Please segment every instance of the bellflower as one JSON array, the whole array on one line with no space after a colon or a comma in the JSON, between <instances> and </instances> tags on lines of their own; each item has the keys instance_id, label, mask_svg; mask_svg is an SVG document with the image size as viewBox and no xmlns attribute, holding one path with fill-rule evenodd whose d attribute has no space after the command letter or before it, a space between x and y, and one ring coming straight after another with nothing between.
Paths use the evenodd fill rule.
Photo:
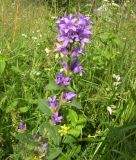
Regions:
<instances>
[{"instance_id":1,"label":"bellflower","mask_svg":"<svg viewBox=\"0 0 136 160\"><path fill-rule=\"evenodd\" d=\"M68 101L66 102L72 101L73 98L77 96L78 95L73 92L67 92L69 93L64 93L63 96L63 100Z\"/></svg>"},{"instance_id":2,"label":"bellflower","mask_svg":"<svg viewBox=\"0 0 136 160\"><path fill-rule=\"evenodd\" d=\"M43 149L47 149L48 147L48 143L47 142L43 142L42 145Z\"/></svg>"},{"instance_id":3,"label":"bellflower","mask_svg":"<svg viewBox=\"0 0 136 160\"><path fill-rule=\"evenodd\" d=\"M56 80L55 78L55 83L61 86L65 86L64 87L70 84L71 78L69 77L65 77L63 73L59 73L57 76Z\"/></svg>"},{"instance_id":4,"label":"bellflower","mask_svg":"<svg viewBox=\"0 0 136 160\"><path fill-rule=\"evenodd\" d=\"M55 50L56 51L58 51L65 55L68 55L68 53L71 49L71 45L69 44L75 45L73 44L79 42L80 49L79 47L73 50L72 52L72 56L80 56L78 55L82 54L82 49L83 49L85 44L90 42L89 38L92 34L90 30L92 25L92 21L91 23L90 18L82 15L78 15L78 14L76 15L66 15L57 21L58 29L60 34L57 37L57 39L58 43L56 44L57 46Z\"/></svg>"},{"instance_id":5,"label":"bellflower","mask_svg":"<svg viewBox=\"0 0 136 160\"><path fill-rule=\"evenodd\" d=\"M62 118L62 116L60 116L59 117L58 112L54 113L56 114L52 114L52 123L55 124L59 122L61 122Z\"/></svg>"},{"instance_id":6,"label":"bellflower","mask_svg":"<svg viewBox=\"0 0 136 160\"><path fill-rule=\"evenodd\" d=\"M85 71L83 71L83 67L81 66L80 65L78 61L78 59L74 59L72 62L71 67L70 65L70 69L74 74L78 73L82 73L81 74Z\"/></svg>"},{"instance_id":7,"label":"bellflower","mask_svg":"<svg viewBox=\"0 0 136 160\"><path fill-rule=\"evenodd\" d=\"M37 133L34 134L34 138L35 140L39 139L39 134Z\"/></svg>"},{"instance_id":8,"label":"bellflower","mask_svg":"<svg viewBox=\"0 0 136 160\"><path fill-rule=\"evenodd\" d=\"M18 128L20 130L25 131L26 129L26 124L25 123L21 121L20 123L19 121Z\"/></svg>"},{"instance_id":9,"label":"bellflower","mask_svg":"<svg viewBox=\"0 0 136 160\"><path fill-rule=\"evenodd\" d=\"M84 50L79 48L80 47L77 47L73 46L72 53L72 57L77 57L84 54Z\"/></svg>"},{"instance_id":10,"label":"bellflower","mask_svg":"<svg viewBox=\"0 0 136 160\"><path fill-rule=\"evenodd\" d=\"M51 108L53 108L57 107L58 103L57 102L56 96L52 97L54 98L48 97L48 101L50 105Z\"/></svg>"},{"instance_id":11,"label":"bellflower","mask_svg":"<svg viewBox=\"0 0 136 160\"><path fill-rule=\"evenodd\" d=\"M68 64L64 61L62 61L61 64L65 70L68 70L69 69Z\"/></svg>"}]
</instances>

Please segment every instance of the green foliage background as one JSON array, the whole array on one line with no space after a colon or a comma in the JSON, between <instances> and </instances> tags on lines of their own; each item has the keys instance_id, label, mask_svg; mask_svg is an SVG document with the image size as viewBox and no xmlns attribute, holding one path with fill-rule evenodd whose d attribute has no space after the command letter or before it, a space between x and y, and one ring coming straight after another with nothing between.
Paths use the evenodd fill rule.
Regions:
<instances>
[{"instance_id":1,"label":"green foliage background","mask_svg":"<svg viewBox=\"0 0 136 160\"><path fill-rule=\"evenodd\" d=\"M1 144L0 149L0 159L4 160L8 158L13 160L21 159L32 159L36 154L33 147L35 144L32 138L37 128L45 117L39 110L38 105L39 99L45 99L52 94L54 90L54 86L48 86L51 79L52 81L60 67L59 62L61 58L56 56L53 52L55 45L55 36L57 35L56 20L65 13L75 13L79 12L90 16L93 22L92 33L93 31L92 43L86 47L86 55L81 59L86 73L81 77L79 76L74 78L72 86L78 94L82 109L76 112L78 115L82 113L86 118L86 123L82 131L82 137L77 137L76 143L66 145L68 151L63 153L58 147L49 152L53 153L49 159L69 159L106 160L136 160L136 45L136 13L136 5L135 1L123 2L118 6L114 6L109 3L106 11L99 11L96 9L106 4L102 1L91 1L87 0L71 1L62 1L58 0L46 1L35 0L35 1L18 0L14 1L6 0L0 0L0 24L1 28L0 33L0 124L0 140ZM25 121L29 130L26 134L19 136L17 131L17 127L20 120ZM121 79L119 85L115 86L116 81L112 74L120 75ZM107 111L107 107L112 108L112 115ZM48 48L51 50L48 54L44 48ZM56 19L50 18L55 16ZM59 92L55 91L56 95Z\"/></svg>"}]
</instances>

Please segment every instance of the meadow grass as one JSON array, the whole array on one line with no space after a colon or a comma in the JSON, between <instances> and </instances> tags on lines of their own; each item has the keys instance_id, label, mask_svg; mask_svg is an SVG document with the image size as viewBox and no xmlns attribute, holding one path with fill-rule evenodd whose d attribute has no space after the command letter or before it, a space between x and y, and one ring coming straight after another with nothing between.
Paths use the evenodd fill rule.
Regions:
<instances>
[{"instance_id":1,"label":"meadow grass","mask_svg":"<svg viewBox=\"0 0 136 160\"><path fill-rule=\"evenodd\" d=\"M85 73L82 77L78 76L74 78L72 85L73 89L78 93L83 109L77 112L82 113L86 116L87 120L86 124L82 132L82 138L79 138L77 143L81 144L81 149L79 153L74 155L72 146L69 146L70 150L66 155L67 159L106 160L136 160L136 45L135 47L136 39L135 33L136 29L136 6L134 1L129 2L116 7L111 6L109 10L101 15L95 15L87 3L84 5L79 3L76 9L74 7L69 10L73 12L80 12L84 14L89 14L93 22L92 33L93 31L92 43L86 47L86 51L85 56L80 58L81 62L85 69ZM18 143L18 139L16 139L16 135L18 123L21 120L25 121L32 135L41 121L43 117L37 108L37 103L40 98L47 98L52 91L48 90L46 86L49 83L50 79L54 79L55 75L59 68L59 62L61 58L53 52L55 45L55 39L57 32L55 21L59 17L63 14L63 9L58 8L54 9L50 8L47 4L43 4L18 0L14 3L8 0L2 0L0 3L0 23L1 27L0 36L0 98L0 120L1 124L0 131L0 139L1 143L0 154L0 158L4 160L8 157L11 159L17 159L21 155L21 159L27 159L27 154ZM103 4L101 2L98 6ZM70 154L72 158L69 158Z\"/></svg>"}]
</instances>

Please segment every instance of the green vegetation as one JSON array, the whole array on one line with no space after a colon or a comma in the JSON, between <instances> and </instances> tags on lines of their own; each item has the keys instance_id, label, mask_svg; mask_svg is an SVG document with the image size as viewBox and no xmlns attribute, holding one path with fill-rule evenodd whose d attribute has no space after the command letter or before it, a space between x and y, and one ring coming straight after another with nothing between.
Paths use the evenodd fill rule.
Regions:
<instances>
[{"instance_id":1,"label":"green vegetation","mask_svg":"<svg viewBox=\"0 0 136 160\"><path fill-rule=\"evenodd\" d=\"M43 153L42 149L38 146L40 142L35 141L33 137L34 133L39 129L40 134L44 134L46 128L49 132L53 140L49 142L50 149L46 156L40 159L77 160L136 160L136 35L136 3L133 1L125 2L118 4L99 1L99 3L89 2L89 0L71 2L70 0L63 4L59 1L36 1L16 0L15 2L10 0L1 0L0 3L0 98L0 159L4 160L8 159L13 160L39 160ZM92 33L93 31L92 43L86 46L86 51L84 56L80 58L85 70L84 75L75 77L72 83L72 87L78 94L78 101L81 103L82 109L69 110L66 116L72 125L77 127L77 131L74 130L74 136L66 140L59 147L60 137L54 128L50 126L45 122L46 118L43 112L49 112L44 107L45 102L40 99L45 99L52 94L59 94L56 87L50 81L54 79L60 67L59 63L61 59L58 53L54 53L55 44L57 32L56 21L65 11L69 13L75 13L79 12L90 17L93 22ZM21 120L26 123L27 130L22 133L18 132L18 124ZM83 121L83 125L78 123Z\"/></svg>"}]
</instances>

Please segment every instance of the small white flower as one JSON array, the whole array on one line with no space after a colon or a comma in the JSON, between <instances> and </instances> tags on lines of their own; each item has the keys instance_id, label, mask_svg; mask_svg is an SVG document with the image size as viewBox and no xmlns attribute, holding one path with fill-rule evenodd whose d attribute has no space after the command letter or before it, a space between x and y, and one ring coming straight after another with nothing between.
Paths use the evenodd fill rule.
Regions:
<instances>
[{"instance_id":1,"label":"small white flower","mask_svg":"<svg viewBox=\"0 0 136 160\"><path fill-rule=\"evenodd\" d=\"M0 48L0 56L2 54L2 50Z\"/></svg>"},{"instance_id":2,"label":"small white flower","mask_svg":"<svg viewBox=\"0 0 136 160\"><path fill-rule=\"evenodd\" d=\"M23 37L27 38L27 35L23 33L22 36Z\"/></svg>"},{"instance_id":3,"label":"small white flower","mask_svg":"<svg viewBox=\"0 0 136 160\"><path fill-rule=\"evenodd\" d=\"M51 16L51 20L52 19L54 20L58 18L55 16Z\"/></svg>"},{"instance_id":4,"label":"small white flower","mask_svg":"<svg viewBox=\"0 0 136 160\"><path fill-rule=\"evenodd\" d=\"M32 38L33 40L37 40L38 38L33 36Z\"/></svg>"},{"instance_id":5,"label":"small white flower","mask_svg":"<svg viewBox=\"0 0 136 160\"><path fill-rule=\"evenodd\" d=\"M52 51L47 48L45 48L45 52L48 54Z\"/></svg>"},{"instance_id":6,"label":"small white flower","mask_svg":"<svg viewBox=\"0 0 136 160\"><path fill-rule=\"evenodd\" d=\"M107 112L108 111L111 116L112 114L112 109L109 105L107 108Z\"/></svg>"},{"instance_id":7,"label":"small white flower","mask_svg":"<svg viewBox=\"0 0 136 160\"><path fill-rule=\"evenodd\" d=\"M120 75L113 74L113 78L116 79L117 82L119 82L121 78Z\"/></svg>"},{"instance_id":8,"label":"small white flower","mask_svg":"<svg viewBox=\"0 0 136 160\"><path fill-rule=\"evenodd\" d=\"M41 73L42 72L36 72L36 74L38 77Z\"/></svg>"},{"instance_id":9,"label":"small white flower","mask_svg":"<svg viewBox=\"0 0 136 160\"><path fill-rule=\"evenodd\" d=\"M59 58L59 54L58 53L55 55L55 59L58 59Z\"/></svg>"},{"instance_id":10,"label":"small white flower","mask_svg":"<svg viewBox=\"0 0 136 160\"><path fill-rule=\"evenodd\" d=\"M65 70L62 68L61 67L60 72L63 72Z\"/></svg>"},{"instance_id":11,"label":"small white flower","mask_svg":"<svg viewBox=\"0 0 136 160\"><path fill-rule=\"evenodd\" d=\"M121 82L113 82L114 87L115 86L118 86Z\"/></svg>"}]
</instances>

